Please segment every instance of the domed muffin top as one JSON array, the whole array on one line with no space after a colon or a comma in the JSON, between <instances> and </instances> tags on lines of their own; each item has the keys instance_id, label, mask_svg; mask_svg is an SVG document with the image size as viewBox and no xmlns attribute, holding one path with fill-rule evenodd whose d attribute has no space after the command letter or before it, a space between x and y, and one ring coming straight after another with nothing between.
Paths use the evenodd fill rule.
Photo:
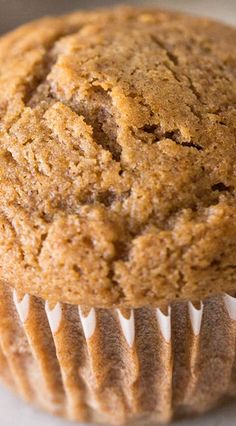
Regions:
<instances>
[{"instance_id":1,"label":"domed muffin top","mask_svg":"<svg viewBox=\"0 0 236 426\"><path fill-rule=\"evenodd\" d=\"M27 292L50 300L109 307L154 305L180 298L198 299L224 291L236 290L236 140L236 29L204 19L151 9L116 8L108 11L77 13L58 18L47 18L27 25L0 39L0 276L2 283L15 287L19 293Z\"/></svg>"}]
</instances>

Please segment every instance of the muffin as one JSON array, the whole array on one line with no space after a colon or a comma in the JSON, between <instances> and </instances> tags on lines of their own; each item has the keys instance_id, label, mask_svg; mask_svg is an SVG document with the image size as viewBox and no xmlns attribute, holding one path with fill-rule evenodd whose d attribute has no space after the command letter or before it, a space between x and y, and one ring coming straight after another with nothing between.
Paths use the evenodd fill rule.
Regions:
<instances>
[{"instance_id":1,"label":"muffin","mask_svg":"<svg viewBox=\"0 0 236 426\"><path fill-rule=\"evenodd\" d=\"M166 11L124 7L108 10L75 13L62 17L40 19L2 37L0 41L0 215L0 378L25 400L72 420L110 424L154 424L167 422L176 417L205 412L236 393L235 339L236 335L236 197L236 30L223 24Z\"/></svg>"}]
</instances>

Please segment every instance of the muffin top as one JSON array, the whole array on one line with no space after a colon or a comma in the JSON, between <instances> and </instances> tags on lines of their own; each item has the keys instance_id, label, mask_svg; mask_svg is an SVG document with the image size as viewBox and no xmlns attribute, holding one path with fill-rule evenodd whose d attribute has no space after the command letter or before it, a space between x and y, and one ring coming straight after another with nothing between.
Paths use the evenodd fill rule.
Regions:
<instances>
[{"instance_id":1,"label":"muffin top","mask_svg":"<svg viewBox=\"0 0 236 426\"><path fill-rule=\"evenodd\" d=\"M196 300L215 294L236 290L236 86L236 29L204 19L153 9L123 8L91 12L81 12L57 18L46 18L27 25L1 38L0 47L0 279L20 293L29 293L49 300L108 307L156 305L179 298Z\"/></svg>"}]
</instances>

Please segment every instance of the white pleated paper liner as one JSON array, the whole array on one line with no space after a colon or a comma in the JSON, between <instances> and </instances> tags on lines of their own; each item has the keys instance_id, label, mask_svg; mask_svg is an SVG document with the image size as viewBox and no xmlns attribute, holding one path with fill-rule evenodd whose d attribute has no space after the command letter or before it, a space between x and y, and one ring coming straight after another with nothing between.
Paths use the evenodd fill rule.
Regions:
<instances>
[{"instance_id":1,"label":"white pleated paper liner","mask_svg":"<svg viewBox=\"0 0 236 426\"><path fill-rule=\"evenodd\" d=\"M235 353L236 331L236 299L228 295L210 298L196 305L189 302L173 303L164 313L161 309L147 308L133 309L129 310L88 308L58 303L53 308L39 298L27 295L21 296L1 286L0 291L0 378L14 391L27 400L55 414L74 420L94 423L143 425L167 422L173 418L194 413L201 413L213 407L225 399L236 395L236 357Z\"/></svg>"}]
</instances>

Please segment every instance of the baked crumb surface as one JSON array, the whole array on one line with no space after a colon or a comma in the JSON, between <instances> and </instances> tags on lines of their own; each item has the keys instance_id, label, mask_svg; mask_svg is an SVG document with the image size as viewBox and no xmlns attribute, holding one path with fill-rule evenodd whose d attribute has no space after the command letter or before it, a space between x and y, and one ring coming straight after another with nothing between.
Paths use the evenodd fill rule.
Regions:
<instances>
[{"instance_id":1,"label":"baked crumb surface","mask_svg":"<svg viewBox=\"0 0 236 426\"><path fill-rule=\"evenodd\" d=\"M18 290L56 301L111 307L115 305L138 306L158 304L180 298L198 299L225 291L236 290L236 191L236 29L204 19L151 9L118 8L106 11L76 13L59 18L47 18L27 25L0 38L0 279Z\"/></svg>"}]
</instances>

